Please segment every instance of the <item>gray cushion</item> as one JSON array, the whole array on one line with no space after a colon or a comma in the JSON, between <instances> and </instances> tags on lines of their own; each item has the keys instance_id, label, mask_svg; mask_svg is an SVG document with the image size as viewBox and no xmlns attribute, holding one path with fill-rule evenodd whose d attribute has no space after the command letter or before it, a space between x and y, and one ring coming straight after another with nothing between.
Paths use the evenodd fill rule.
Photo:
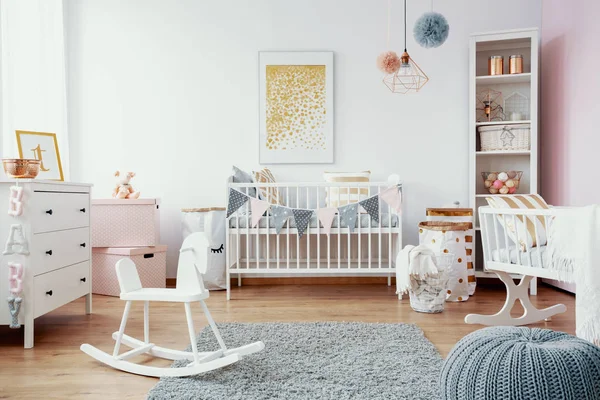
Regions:
<instances>
[{"instance_id":1,"label":"gray cushion","mask_svg":"<svg viewBox=\"0 0 600 400\"><path fill-rule=\"evenodd\" d=\"M233 173L232 177L234 183L255 183L251 175L233 165ZM245 193L251 197L256 197L256 189L254 186L248 188L246 193L246 188L237 188L240 192Z\"/></svg>"},{"instance_id":2,"label":"gray cushion","mask_svg":"<svg viewBox=\"0 0 600 400\"><path fill-rule=\"evenodd\" d=\"M459 341L451 351L443 367L440 380L442 399L475 400L519 400L523 399L566 400L583 400L600 399L600 348L584 340L568 334L545 329L520 327L492 327L479 330L468 335Z\"/></svg>"}]
</instances>

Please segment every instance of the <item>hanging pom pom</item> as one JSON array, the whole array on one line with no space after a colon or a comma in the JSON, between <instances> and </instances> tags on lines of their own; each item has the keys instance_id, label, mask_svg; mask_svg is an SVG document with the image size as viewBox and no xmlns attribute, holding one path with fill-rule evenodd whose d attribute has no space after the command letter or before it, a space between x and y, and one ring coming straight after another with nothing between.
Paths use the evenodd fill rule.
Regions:
<instances>
[{"instance_id":1,"label":"hanging pom pom","mask_svg":"<svg viewBox=\"0 0 600 400\"><path fill-rule=\"evenodd\" d=\"M421 46L425 48L433 48L441 46L447 39L449 32L449 25L446 19L442 14L435 12L429 12L424 14L416 21L413 32L416 42Z\"/></svg>"},{"instance_id":2,"label":"hanging pom pom","mask_svg":"<svg viewBox=\"0 0 600 400\"><path fill-rule=\"evenodd\" d=\"M378 56L377 61L377 67L383 72L388 74L392 74L398 71L400 67L400 63L401 63L400 59L396 53L392 51L388 51L383 53Z\"/></svg>"}]
</instances>

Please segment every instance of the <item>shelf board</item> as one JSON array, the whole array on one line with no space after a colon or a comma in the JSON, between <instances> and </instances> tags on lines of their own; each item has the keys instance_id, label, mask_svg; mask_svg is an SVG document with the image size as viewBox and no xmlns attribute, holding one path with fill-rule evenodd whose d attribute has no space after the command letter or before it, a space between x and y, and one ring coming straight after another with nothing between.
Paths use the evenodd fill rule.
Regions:
<instances>
[{"instance_id":1,"label":"shelf board","mask_svg":"<svg viewBox=\"0 0 600 400\"><path fill-rule=\"evenodd\" d=\"M531 73L522 73L520 74L513 74L493 75L477 76L476 79L477 84L504 84L525 83L529 83L531 80Z\"/></svg>"},{"instance_id":2,"label":"shelf board","mask_svg":"<svg viewBox=\"0 0 600 400\"><path fill-rule=\"evenodd\" d=\"M500 121L480 122L476 122L475 125L478 126L485 126L504 125L508 125L525 124L529 124L532 122L529 120L521 120L519 121Z\"/></svg>"},{"instance_id":3,"label":"shelf board","mask_svg":"<svg viewBox=\"0 0 600 400\"><path fill-rule=\"evenodd\" d=\"M519 151L521 150L513 151L504 151L500 150L502 151L477 151L476 154L478 156L487 156L502 155L506 156L507 155L530 155L532 151Z\"/></svg>"}]
</instances>

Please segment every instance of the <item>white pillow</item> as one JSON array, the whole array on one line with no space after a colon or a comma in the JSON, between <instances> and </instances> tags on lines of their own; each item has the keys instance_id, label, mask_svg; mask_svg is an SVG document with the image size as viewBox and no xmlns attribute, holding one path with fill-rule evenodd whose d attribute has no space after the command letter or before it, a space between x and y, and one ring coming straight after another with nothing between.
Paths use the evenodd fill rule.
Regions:
<instances>
[{"instance_id":1,"label":"white pillow","mask_svg":"<svg viewBox=\"0 0 600 400\"><path fill-rule=\"evenodd\" d=\"M332 187L326 189L326 201L327 207L332 207L337 208L351 203L355 203L364 200L368 198L368 187L363 187L359 188L353 187L352 183L360 183L369 182L371 173L370 171L364 171L360 172L324 172L324 178L326 182L337 183L348 183L348 187Z\"/></svg>"}]
</instances>

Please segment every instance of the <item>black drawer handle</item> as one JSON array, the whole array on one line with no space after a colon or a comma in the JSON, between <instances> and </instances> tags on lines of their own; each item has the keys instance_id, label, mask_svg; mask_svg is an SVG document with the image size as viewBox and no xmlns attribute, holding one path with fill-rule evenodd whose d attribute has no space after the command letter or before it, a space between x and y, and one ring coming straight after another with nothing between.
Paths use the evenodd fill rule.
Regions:
<instances>
[{"instance_id":1,"label":"black drawer handle","mask_svg":"<svg viewBox=\"0 0 600 400\"><path fill-rule=\"evenodd\" d=\"M46 211L47 214L52 215L53 214L53 210L51 209L50 209Z\"/></svg>"},{"instance_id":2,"label":"black drawer handle","mask_svg":"<svg viewBox=\"0 0 600 400\"><path fill-rule=\"evenodd\" d=\"M49 291L48 292L47 290L46 295L52 296L53 295L53 291L51 290Z\"/></svg>"},{"instance_id":3,"label":"black drawer handle","mask_svg":"<svg viewBox=\"0 0 600 400\"><path fill-rule=\"evenodd\" d=\"M86 282L86 278L84 277L79 280L82 282Z\"/></svg>"},{"instance_id":4,"label":"black drawer handle","mask_svg":"<svg viewBox=\"0 0 600 400\"><path fill-rule=\"evenodd\" d=\"M86 211L86 208L81 208L79 211L83 213L87 212Z\"/></svg>"},{"instance_id":5,"label":"black drawer handle","mask_svg":"<svg viewBox=\"0 0 600 400\"><path fill-rule=\"evenodd\" d=\"M143 258L147 259L149 258L153 258L154 256L154 254L150 254L152 253L148 254L144 254L143 257Z\"/></svg>"},{"instance_id":6,"label":"black drawer handle","mask_svg":"<svg viewBox=\"0 0 600 400\"><path fill-rule=\"evenodd\" d=\"M80 246L81 247L85 248L86 247L86 243L81 243Z\"/></svg>"},{"instance_id":7,"label":"black drawer handle","mask_svg":"<svg viewBox=\"0 0 600 400\"><path fill-rule=\"evenodd\" d=\"M46 250L46 254L51 256L53 253L53 251L52 250L48 250L47 252Z\"/></svg>"}]
</instances>

